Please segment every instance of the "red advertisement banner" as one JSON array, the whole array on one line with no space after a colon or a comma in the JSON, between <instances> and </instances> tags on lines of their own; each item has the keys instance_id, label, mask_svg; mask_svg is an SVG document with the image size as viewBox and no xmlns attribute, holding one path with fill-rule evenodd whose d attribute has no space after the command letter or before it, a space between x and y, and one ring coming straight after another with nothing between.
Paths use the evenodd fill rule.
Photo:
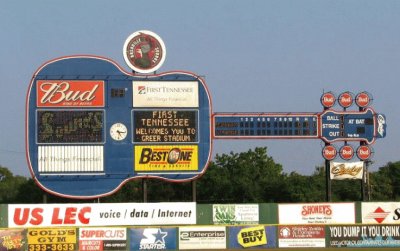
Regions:
<instances>
[{"instance_id":1,"label":"red advertisement banner","mask_svg":"<svg viewBox=\"0 0 400 251\"><path fill-rule=\"evenodd\" d=\"M37 107L104 107L105 102L104 93L104 81L92 80L37 80Z\"/></svg>"}]
</instances>

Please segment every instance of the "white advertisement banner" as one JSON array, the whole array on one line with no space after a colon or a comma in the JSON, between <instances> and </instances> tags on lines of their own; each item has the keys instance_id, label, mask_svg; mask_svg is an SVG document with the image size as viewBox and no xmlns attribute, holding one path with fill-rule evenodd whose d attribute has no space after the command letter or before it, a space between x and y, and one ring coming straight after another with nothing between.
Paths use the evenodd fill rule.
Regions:
<instances>
[{"instance_id":1,"label":"white advertisement banner","mask_svg":"<svg viewBox=\"0 0 400 251\"><path fill-rule=\"evenodd\" d=\"M133 107L199 107L199 98L198 81L133 81Z\"/></svg>"},{"instance_id":2,"label":"white advertisement banner","mask_svg":"<svg viewBox=\"0 0 400 251\"><path fill-rule=\"evenodd\" d=\"M179 249L193 250L194 249L226 249L226 227L179 227Z\"/></svg>"},{"instance_id":3,"label":"white advertisement banner","mask_svg":"<svg viewBox=\"0 0 400 251\"><path fill-rule=\"evenodd\" d=\"M104 172L104 146L38 146L38 169L40 173L70 173L95 172Z\"/></svg>"},{"instance_id":4,"label":"white advertisement banner","mask_svg":"<svg viewBox=\"0 0 400 251\"><path fill-rule=\"evenodd\" d=\"M279 220L279 224L346 224L355 223L355 203L308 203L306 204L279 204L278 207Z\"/></svg>"},{"instance_id":5,"label":"white advertisement banner","mask_svg":"<svg viewBox=\"0 0 400 251\"><path fill-rule=\"evenodd\" d=\"M400 223L400 202L362 202L361 206L362 216L362 223L373 224L379 224L383 223L398 224Z\"/></svg>"},{"instance_id":6,"label":"white advertisement banner","mask_svg":"<svg viewBox=\"0 0 400 251\"><path fill-rule=\"evenodd\" d=\"M358 162L347 162L343 163L339 162L330 162L330 178L334 180L355 179L362 179L363 175L364 164L363 160Z\"/></svg>"},{"instance_id":7,"label":"white advertisement banner","mask_svg":"<svg viewBox=\"0 0 400 251\"><path fill-rule=\"evenodd\" d=\"M302 247L325 247L325 226L320 226L312 225L314 226L307 225L309 226L303 225L304 226L298 225L300 226L278 226L278 237L279 247L289 248Z\"/></svg>"},{"instance_id":8,"label":"white advertisement banner","mask_svg":"<svg viewBox=\"0 0 400 251\"><path fill-rule=\"evenodd\" d=\"M44 227L67 226L123 226L127 225L131 226L154 225L191 225L196 224L196 203L191 202L185 203L113 203L91 204L37 204L33 205L27 204L8 204L8 225L10 228L15 227Z\"/></svg>"},{"instance_id":9,"label":"white advertisement banner","mask_svg":"<svg viewBox=\"0 0 400 251\"><path fill-rule=\"evenodd\" d=\"M259 204L245 204L241 205L229 204L213 204L213 223L216 224L258 224L259 220Z\"/></svg>"}]
</instances>

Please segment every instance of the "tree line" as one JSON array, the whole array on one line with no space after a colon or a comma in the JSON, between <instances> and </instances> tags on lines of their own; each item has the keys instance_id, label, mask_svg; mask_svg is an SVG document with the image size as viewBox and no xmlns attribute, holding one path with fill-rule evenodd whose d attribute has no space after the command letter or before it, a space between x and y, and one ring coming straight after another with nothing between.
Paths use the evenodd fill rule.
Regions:
<instances>
[{"instance_id":1,"label":"tree line","mask_svg":"<svg viewBox=\"0 0 400 251\"><path fill-rule=\"evenodd\" d=\"M193 184L196 188L196 202L201 203L271 203L321 202L325 200L325 167L316 166L312 175L303 175L296 172L287 173L283 172L282 164L275 163L272 157L268 156L266 147L259 147L240 153L218 154L210 164L204 175L193 183L189 182L181 183L173 183L155 179L146 180L147 202L164 202L193 201ZM76 200L59 197L46 193L37 186L33 179L21 176L14 176L7 167L0 167L0 204L23 203L45 203L112 202L143 202L143 180L134 180L126 183L120 190L113 194L96 200ZM400 197L400 162L390 162L383 166L377 171L369 173L370 201L397 201ZM332 185L332 201L361 201L361 180L333 180Z\"/></svg>"}]
</instances>

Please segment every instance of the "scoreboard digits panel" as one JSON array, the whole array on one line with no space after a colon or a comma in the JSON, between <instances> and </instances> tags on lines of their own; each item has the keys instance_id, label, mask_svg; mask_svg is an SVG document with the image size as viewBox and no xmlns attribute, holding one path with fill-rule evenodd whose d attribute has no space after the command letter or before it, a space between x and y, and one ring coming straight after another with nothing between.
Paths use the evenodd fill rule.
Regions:
<instances>
[{"instance_id":1,"label":"scoreboard digits panel","mask_svg":"<svg viewBox=\"0 0 400 251\"><path fill-rule=\"evenodd\" d=\"M250 138L318 138L318 118L317 114L306 115L302 114L286 114L216 114L214 117L214 138L235 138L239 137Z\"/></svg>"}]
</instances>

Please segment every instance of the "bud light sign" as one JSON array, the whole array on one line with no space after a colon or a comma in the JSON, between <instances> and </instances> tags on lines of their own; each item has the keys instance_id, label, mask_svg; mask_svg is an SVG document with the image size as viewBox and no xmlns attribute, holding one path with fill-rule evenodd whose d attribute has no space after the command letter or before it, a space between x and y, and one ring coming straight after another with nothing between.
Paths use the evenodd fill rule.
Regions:
<instances>
[{"instance_id":1,"label":"bud light sign","mask_svg":"<svg viewBox=\"0 0 400 251\"><path fill-rule=\"evenodd\" d=\"M126 72L114 62L108 59L95 56L70 56L47 62L36 71L28 89L26 104L26 144L28 165L32 175L40 187L46 191L61 196L75 198L93 198L108 195L118 190L124 182L137 178L158 178L170 181L188 181L201 176L206 170L211 154L211 100L204 80L194 74L186 72L171 72L154 75L137 75Z\"/></svg>"}]
</instances>

